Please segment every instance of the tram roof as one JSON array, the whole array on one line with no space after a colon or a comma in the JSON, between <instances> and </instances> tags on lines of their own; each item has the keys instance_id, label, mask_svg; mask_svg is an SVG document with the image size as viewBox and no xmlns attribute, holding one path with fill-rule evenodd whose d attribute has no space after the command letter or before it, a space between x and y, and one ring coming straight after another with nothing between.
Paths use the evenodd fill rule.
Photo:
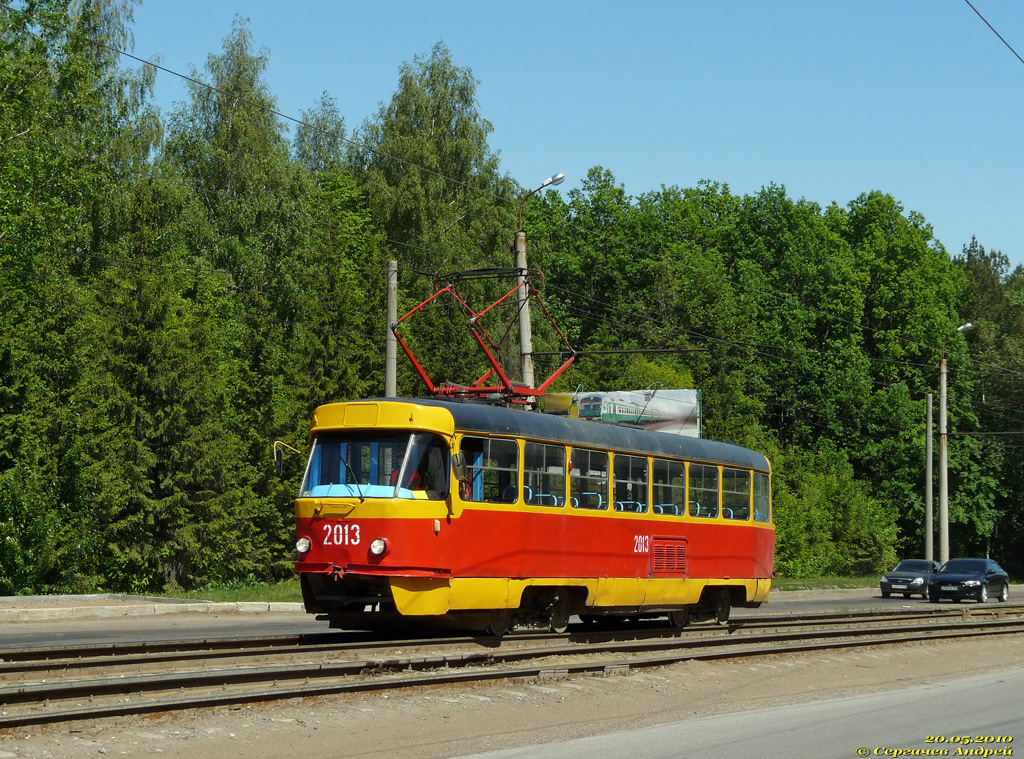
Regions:
<instances>
[{"instance_id":1,"label":"tram roof","mask_svg":"<svg viewBox=\"0 0 1024 759\"><path fill-rule=\"evenodd\" d=\"M689 437L582 420L521 409L515 409L476 402L466 402L432 399L405 399L389 398L380 400L446 408L452 415L457 429L530 438L538 440L596 447L650 455L720 463L745 468L751 468L768 471L770 467L767 459L763 454L733 443Z\"/></svg>"}]
</instances>

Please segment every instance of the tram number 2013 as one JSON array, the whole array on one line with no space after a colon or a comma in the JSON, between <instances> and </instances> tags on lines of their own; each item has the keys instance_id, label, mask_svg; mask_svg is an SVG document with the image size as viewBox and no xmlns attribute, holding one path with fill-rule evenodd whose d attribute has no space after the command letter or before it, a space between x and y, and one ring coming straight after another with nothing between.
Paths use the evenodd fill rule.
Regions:
<instances>
[{"instance_id":1,"label":"tram number 2013","mask_svg":"<svg viewBox=\"0 0 1024 759\"><path fill-rule=\"evenodd\" d=\"M650 547L650 537L646 535L634 535L634 553L641 554L649 553Z\"/></svg>"},{"instance_id":2,"label":"tram number 2013","mask_svg":"<svg viewBox=\"0 0 1024 759\"><path fill-rule=\"evenodd\" d=\"M360 528L358 524L348 524L336 523L336 524L323 524L323 545L328 546L347 546L358 545L360 542Z\"/></svg>"}]
</instances>

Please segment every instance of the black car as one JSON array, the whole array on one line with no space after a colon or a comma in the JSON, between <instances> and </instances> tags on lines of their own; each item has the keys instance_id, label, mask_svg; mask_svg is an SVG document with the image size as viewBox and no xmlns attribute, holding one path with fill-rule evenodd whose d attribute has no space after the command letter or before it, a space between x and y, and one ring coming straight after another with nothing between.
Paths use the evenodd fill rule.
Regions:
<instances>
[{"instance_id":1,"label":"black car","mask_svg":"<svg viewBox=\"0 0 1024 759\"><path fill-rule=\"evenodd\" d=\"M899 562L894 569L882 576L880 583L881 596L887 599L891 593L901 593L907 598L914 594L919 594L924 598L928 597L928 584L931 577L939 568L939 562L921 559L906 559Z\"/></svg>"},{"instance_id":2,"label":"black car","mask_svg":"<svg viewBox=\"0 0 1024 759\"><path fill-rule=\"evenodd\" d=\"M1001 602L1007 601L1009 593L1009 581L1007 573L994 561L987 559L951 559L945 563L929 581L928 597L931 602L937 602L943 598L950 598L956 603L965 598L975 599L980 603L986 602L990 596L995 596Z\"/></svg>"}]
</instances>

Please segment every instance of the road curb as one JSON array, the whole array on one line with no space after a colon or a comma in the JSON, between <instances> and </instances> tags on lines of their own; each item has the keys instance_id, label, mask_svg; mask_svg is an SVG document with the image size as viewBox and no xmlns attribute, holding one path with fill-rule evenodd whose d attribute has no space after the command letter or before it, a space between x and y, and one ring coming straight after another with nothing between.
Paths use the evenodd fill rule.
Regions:
<instances>
[{"instance_id":1,"label":"road curb","mask_svg":"<svg viewBox=\"0 0 1024 759\"><path fill-rule=\"evenodd\" d=\"M11 608L4 602L25 602L19 599L0 599L0 622L35 622L74 619L104 619L124 617L136 618L174 614L214 614L305 613L303 604L282 602L240 602L220 603L196 601L123 602L119 604L105 605L100 604L82 605L76 604L74 599L54 599L55 603L51 606L39 606L39 600L35 600L34 605Z\"/></svg>"}]
</instances>

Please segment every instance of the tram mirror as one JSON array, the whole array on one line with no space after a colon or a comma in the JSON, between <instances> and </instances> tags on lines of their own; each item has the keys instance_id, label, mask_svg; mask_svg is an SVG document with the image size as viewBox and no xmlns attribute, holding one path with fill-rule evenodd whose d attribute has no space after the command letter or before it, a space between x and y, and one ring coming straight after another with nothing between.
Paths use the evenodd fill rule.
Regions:
<instances>
[{"instance_id":1,"label":"tram mirror","mask_svg":"<svg viewBox=\"0 0 1024 759\"><path fill-rule=\"evenodd\" d=\"M468 475L465 460L463 453L459 452L452 457L452 462L453 472L456 479L461 481L467 479Z\"/></svg>"}]
</instances>

